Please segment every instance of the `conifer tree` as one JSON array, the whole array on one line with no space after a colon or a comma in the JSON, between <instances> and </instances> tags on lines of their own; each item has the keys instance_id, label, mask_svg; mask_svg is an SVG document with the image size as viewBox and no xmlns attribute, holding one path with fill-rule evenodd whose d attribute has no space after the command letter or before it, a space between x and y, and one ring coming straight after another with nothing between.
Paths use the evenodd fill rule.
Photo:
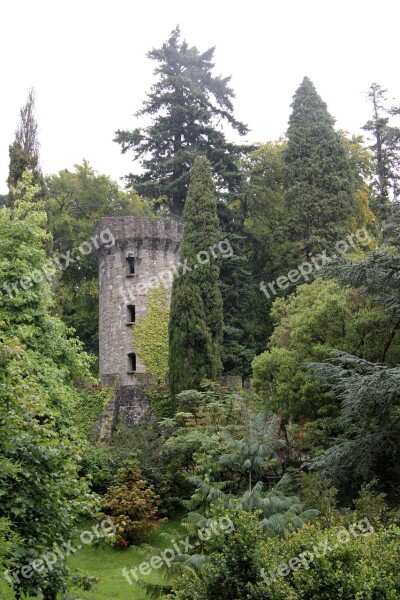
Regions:
<instances>
[{"instance_id":1,"label":"conifer tree","mask_svg":"<svg viewBox=\"0 0 400 600\"><path fill-rule=\"evenodd\" d=\"M306 76L295 93L287 135L289 141L284 155L285 169L284 181L286 189L286 203L289 214L288 238L296 244L296 249L301 257L307 259L309 253L329 248L330 243L338 241L349 229L351 218L356 212L354 175L346 148L338 133L334 129L334 121L311 81Z\"/></svg>"},{"instance_id":2,"label":"conifer tree","mask_svg":"<svg viewBox=\"0 0 400 600\"><path fill-rule=\"evenodd\" d=\"M182 39L179 25L172 32L161 48L154 48L146 55L157 64L154 73L159 77L136 116L150 116L152 120L148 126L129 131L117 131L115 141L121 145L122 152L133 151L133 157L141 161L143 173L139 175L131 174L127 176L128 185L135 188L140 194L148 198L157 199L161 196L166 197L173 213L181 215L188 188L190 170L197 155L204 154L210 161L217 178L218 188L233 191L241 180L235 159L249 148L228 142L220 124L227 123L242 136L248 132L247 126L235 119L233 115L233 103L234 93L229 84L230 78L212 75L214 47L202 52Z\"/></svg>"},{"instance_id":3,"label":"conifer tree","mask_svg":"<svg viewBox=\"0 0 400 600\"><path fill-rule=\"evenodd\" d=\"M14 204L14 199L13 190L22 179L22 176L25 170L29 170L33 175L33 180L35 184L40 184L43 188L43 183L39 163L39 154L38 127L35 115L35 92L33 88L29 93L25 104L20 108L20 121L16 130L14 142L9 147L10 164L9 167L9 175L7 181L9 189L8 201L8 205L12 208ZM43 189L38 194L43 198Z\"/></svg>"},{"instance_id":4,"label":"conifer tree","mask_svg":"<svg viewBox=\"0 0 400 600\"><path fill-rule=\"evenodd\" d=\"M219 269L209 248L218 245L219 239L217 205L210 163L205 157L198 157L192 169L189 189L184 210L184 233L181 249L181 262L188 265L190 271L176 275L173 285L169 330L169 374L171 391L174 396L183 390L197 388L204 378L215 380L219 376L223 318L222 313L222 300L218 282L219 276ZM211 260L204 260L207 252Z\"/></svg>"},{"instance_id":5,"label":"conifer tree","mask_svg":"<svg viewBox=\"0 0 400 600\"><path fill-rule=\"evenodd\" d=\"M399 220L400 212L395 203L388 230L393 233L393 248L379 248L367 254L361 262L346 261L331 265L324 270L324 276L337 279L342 285L355 287L368 297L387 314L387 330L379 360L372 362L344 352L336 352L333 359L324 363L315 363L311 365L317 377L323 380L335 393L340 402L339 437L333 441L327 451L314 460L314 465L344 492L353 491L361 484L376 478L384 488L397 494L400 486L400 426L399 422L400 406L400 366L389 361L389 351L399 341L400 323L400 288L398 275L400 270L399 235Z\"/></svg>"},{"instance_id":6,"label":"conifer tree","mask_svg":"<svg viewBox=\"0 0 400 600\"><path fill-rule=\"evenodd\" d=\"M400 192L400 128L393 125L391 118L389 118L400 114L400 107L389 108L385 90L378 83L372 83L368 93L368 97L372 105L372 117L362 128L369 133L372 143L370 147L373 158L374 169L372 185L376 195L377 208L383 224L390 215L390 200L397 200Z\"/></svg>"}]
</instances>

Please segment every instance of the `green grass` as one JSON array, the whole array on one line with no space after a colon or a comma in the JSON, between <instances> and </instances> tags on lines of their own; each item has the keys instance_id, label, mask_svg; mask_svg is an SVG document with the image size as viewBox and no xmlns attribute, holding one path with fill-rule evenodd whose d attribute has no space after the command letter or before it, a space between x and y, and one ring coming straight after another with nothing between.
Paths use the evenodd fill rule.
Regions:
<instances>
[{"instance_id":1,"label":"green grass","mask_svg":"<svg viewBox=\"0 0 400 600\"><path fill-rule=\"evenodd\" d=\"M74 590L79 597L89 600L125 600L129 599L136 600L144 600L146 596L145 589L134 582L131 586L124 577L122 573L123 568L132 569L147 560L139 551L138 547L134 546L128 549L117 549L103 544L96 546L85 545L73 555L68 558L68 564L72 572L78 570L82 574L90 575L99 578L99 583L90 591ZM168 546L168 540L164 538L163 534L170 532L179 528L181 519L164 523L145 541L160 550ZM8 585L0 581L0 600L14 600L14 596ZM161 572L153 570L151 574L145 577L140 576L143 580L153 583L163 583ZM80 527L80 531L91 530L93 523L85 523Z\"/></svg>"}]
</instances>

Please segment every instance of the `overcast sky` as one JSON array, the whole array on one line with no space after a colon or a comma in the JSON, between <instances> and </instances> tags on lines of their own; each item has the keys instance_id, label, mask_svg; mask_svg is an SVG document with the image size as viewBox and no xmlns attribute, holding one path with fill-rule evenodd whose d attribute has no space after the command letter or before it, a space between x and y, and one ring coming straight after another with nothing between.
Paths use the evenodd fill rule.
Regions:
<instances>
[{"instance_id":1,"label":"overcast sky","mask_svg":"<svg viewBox=\"0 0 400 600\"><path fill-rule=\"evenodd\" d=\"M293 94L305 74L311 78L340 128L356 133L370 116L366 96L370 83L375 81L388 89L391 97L400 99L399 54L399 3L395 0L353 0L330 2L319 0L249 0L233 4L232 0L169 1L99 0L2 0L0 7L0 51L2 57L0 115L0 193L5 193L8 168L8 147L13 138L22 105L30 88L35 87L42 169L46 174L69 168L86 158L97 171L110 175L117 180L132 169L130 158L120 155L119 146L112 141L116 129L132 129L141 123L133 117L154 79L152 73L154 65L144 54L153 47L160 47L178 22L186 41L202 50L215 45L215 74L232 75L231 84L236 93L235 116L250 125L249 141L260 142L275 139L285 132Z\"/></svg>"}]
</instances>

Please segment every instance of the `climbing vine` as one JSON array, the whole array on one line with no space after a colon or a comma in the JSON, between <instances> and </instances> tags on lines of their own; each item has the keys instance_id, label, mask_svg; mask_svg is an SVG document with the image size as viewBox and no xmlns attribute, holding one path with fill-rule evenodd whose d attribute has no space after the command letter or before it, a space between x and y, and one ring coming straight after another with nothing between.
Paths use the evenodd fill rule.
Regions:
<instances>
[{"instance_id":1,"label":"climbing vine","mask_svg":"<svg viewBox=\"0 0 400 600\"><path fill-rule=\"evenodd\" d=\"M148 293L147 300L148 304L146 316L140 319L134 327L135 345L135 350L138 356L142 361L146 369L146 372L153 375L156 383L164 383L168 370L168 335L169 309L166 289L161 285Z\"/></svg>"},{"instance_id":2,"label":"climbing vine","mask_svg":"<svg viewBox=\"0 0 400 600\"><path fill-rule=\"evenodd\" d=\"M104 387L100 385L89 387L82 387L79 389L78 398L75 407L75 418L77 426L80 431L88 440L92 440L95 432L95 425L97 420L101 417L106 404L114 392L114 388Z\"/></svg>"}]
</instances>

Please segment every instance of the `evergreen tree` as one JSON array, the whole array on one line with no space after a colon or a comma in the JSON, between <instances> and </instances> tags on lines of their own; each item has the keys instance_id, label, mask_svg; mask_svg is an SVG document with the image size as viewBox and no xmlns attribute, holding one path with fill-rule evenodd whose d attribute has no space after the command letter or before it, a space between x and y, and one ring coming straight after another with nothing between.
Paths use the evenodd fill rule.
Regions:
<instances>
[{"instance_id":1,"label":"evergreen tree","mask_svg":"<svg viewBox=\"0 0 400 600\"><path fill-rule=\"evenodd\" d=\"M218 227L217 205L210 163L205 157L198 157L192 169L188 194L184 210L184 233L181 248L181 260L184 266L186 263L191 271L175 276L172 291L172 302L169 329L169 373L171 389L173 396L186 389L198 388L203 378L215 380L219 375L221 367L221 343L223 322L221 293L218 285L219 269L209 248L217 245L220 238ZM204 252L208 252L210 260L204 262Z\"/></svg>"},{"instance_id":2,"label":"evergreen tree","mask_svg":"<svg viewBox=\"0 0 400 600\"><path fill-rule=\"evenodd\" d=\"M346 148L339 135L334 129L334 120L328 112L326 104L322 101L310 79L305 77L295 94L287 133L288 143L284 155L285 169L286 205L289 212L288 238L295 243L299 256L308 260L309 253L326 249L348 232L351 218L356 212L354 175Z\"/></svg>"},{"instance_id":3,"label":"evergreen tree","mask_svg":"<svg viewBox=\"0 0 400 600\"><path fill-rule=\"evenodd\" d=\"M390 359L397 355L392 353L399 344L400 316L399 285L400 255L396 249L378 249L368 254L362 262L345 262L327 267L324 273L327 277L335 277L342 285L355 287L372 300L386 315L386 333L378 356L368 360L343 352L337 352L335 358L325 363L315 363L311 364L316 374L335 392L340 404L340 435L326 452L315 460L315 466L332 479L342 491L355 490L356 486L376 478L386 487L398 494L400 487L399 453L400 441L399 415L400 401L399 387L400 367ZM399 209L395 206L390 225L395 233L399 245Z\"/></svg>"},{"instance_id":4,"label":"evergreen tree","mask_svg":"<svg viewBox=\"0 0 400 600\"><path fill-rule=\"evenodd\" d=\"M345 353L337 352L336 357L327 363L311 364L317 377L323 380L337 395L341 402L341 408L339 421L340 433L323 455L314 459L313 464L345 494L355 492L362 483L367 483L376 478L380 481L382 486L398 494L400 487L399 451L400 443L399 411L400 407L400 367L390 367L379 364L375 364Z\"/></svg>"},{"instance_id":5,"label":"evergreen tree","mask_svg":"<svg viewBox=\"0 0 400 600\"><path fill-rule=\"evenodd\" d=\"M12 209L14 203L13 190L22 179L22 176L25 170L29 170L33 173L35 183L43 183L39 165L39 153L38 126L35 115L35 92L33 88L29 93L25 104L20 110L20 121L15 134L15 139L9 148L10 163L9 170L9 175L7 181L9 189L8 204ZM44 194L42 189L41 195Z\"/></svg>"},{"instance_id":6,"label":"evergreen tree","mask_svg":"<svg viewBox=\"0 0 400 600\"><path fill-rule=\"evenodd\" d=\"M157 514L157 502L160 498L155 495L152 486L148 486L147 482L142 477L140 466L136 460L127 461L123 468L118 469L112 484L108 489L102 501L102 508L105 513L100 513L100 519L109 516L117 532L115 544L121 547L129 546L136 542L158 525L156 518Z\"/></svg>"},{"instance_id":7,"label":"evergreen tree","mask_svg":"<svg viewBox=\"0 0 400 600\"><path fill-rule=\"evenodd\" d=\"M379 84L374 83L370 86L368 97L372 105L372 118L364 125L363 129L371 134L373 144L370 147L374 160L373 187L375 191L379 212L383 223L389 215L389 200L396 200L399 194L400 144L400 128L393 126L389 117L400 113L400 108L388 108L386 92Z\"/></svg>"},{"instance_id":8,"label":"evergreen tree","mask_svg":"<svg viewBox=\"0 0 400 600\"><path fill-rule=\"evenodd\" d=\"M234 118L232 100L235 94L229 86L230 77L224 78L212 75L214 47L201 53L195 46L191 47L180 39L180 28L176 27L161 48L151 50L147 56L158 64L154 73L160 77L153 86L137 116L151 115L152 121L149 126L131 131L117 131L115 141L121 145L123 153L132 149L134 159L140 159L144 172L139 175L127 175L128 184L146 197L156 199L162 196L167 198L173 213L181 215L188 187L190 169L197 154L205 154L210 161L217 178L217 184L220 189L234 190L240 179L235 159L244 151L244 147L227 142L219 124L224 121L241 135L247 134L248 128Z\"/></svg>"},{"instance_id":9,"label":"evergreen tree","mask_svg":"<svg viewBox=\"0 0 400 600\"><path fill-rule=\"evenodd\" d=\"M255 324L254 305L258 299L259 293L252 279L249 260L246 254L249 246L249 239L244 227L244 221L240 207L232 206L221 202L218 206L219 219L224 238L228 240L233 252L228 260L220 260L220 286L224 310L224 317L223 338L221 354L224 374L249 377L251 373L251 363L258 348L255 339L255 334L260 332L257 327L260 323ZM262 349L265 345L265 338L263 338L263 344Z\"/></svg>"}]
</instances>

